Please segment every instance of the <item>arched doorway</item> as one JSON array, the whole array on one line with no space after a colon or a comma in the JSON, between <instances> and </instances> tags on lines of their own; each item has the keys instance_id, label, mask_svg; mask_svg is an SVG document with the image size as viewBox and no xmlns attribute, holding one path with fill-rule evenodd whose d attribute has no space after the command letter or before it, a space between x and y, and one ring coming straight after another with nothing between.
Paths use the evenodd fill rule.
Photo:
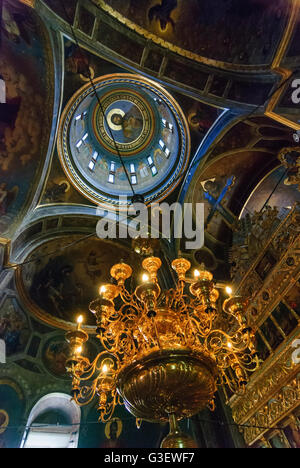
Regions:
<instances>
[{"instance_id":1,"label":"arched doorway","mask_svg":"<svg viewBox=\"0 0 300 468\"><path fill-rule=\"evenodd\" d=\"M70 400L70 396L62 393L51 393L41 398L32 409L29 415L25 431L22 440L20 448L77 448L78 442L81 415L80 408L74 402Z\"/></svg>"}]
</instances>

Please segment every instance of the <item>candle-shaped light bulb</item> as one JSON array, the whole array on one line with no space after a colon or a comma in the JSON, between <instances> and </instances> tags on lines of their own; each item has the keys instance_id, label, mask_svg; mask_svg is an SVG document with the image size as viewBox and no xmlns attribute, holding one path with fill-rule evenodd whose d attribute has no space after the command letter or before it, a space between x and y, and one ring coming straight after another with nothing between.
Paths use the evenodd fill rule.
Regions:
<instances>
[{"instance_id":1,"label":"candle-shaped light bulb","mask_svg":"<svg viewBox=\"0 0 300 468\"><path fill-rule=\"evenodd\" d=\"M103 364L102 368L102 372L105 373L107 373L109 369L109 368L107 364Z\"/></svg>"},{"instance_id":2,"label":"candle-shaped light bulb","mask_svg":"<svg viewBox=\"0 0 300 468\"><path fill-rule=\"evenodd\" d=\"M200 274L199 270L195 269L194 271L194 275L195 279L199 279L197 278L201 275Z\"/></svg>"},{"instance_id":3,"label":"candle-shaped light bulb","mask_svg":"<svg viewBox=\"0 0 300 468\"><path fill-rule=\"evenodd\" d=\"M102 285L99 290L100 294L102 294L106 292L106 288L105 285Z\"/></svg>"},{"instance_id":4,"label":"candle-shaped light bulb","mask_svg":"<svg viewBox=\"0 0 300 468\"><path fill-rule=\"evenodd\" d=\"M232 293L232 288L230 286L226 286L225 290L228 295L231 295Z\"/></svg>"},{"instance_id":5,"label":"candle-shaped light bulb","mask_svg":"<svg viewBox=\"0 0 300 468\"><path fill-rule=\"evenodd\" d=\"M80 329L81 325L83 321L83 316L81 315L80 314L77 318L78 329Z\"/></svg>"},{"instance_id":6,"label":"candle-shaped light bulb","mask_svg":"<svg viewBox=\"0 0 300 468\"><path fill-rule=\"evenodd\" d=\"M229 340L227 343L227 346L230 350L232 348L232 344Z\"/></svg>"},{"instance_id":7,"label":"candle-shaped light bulb","mask_svg":"<svg viewBox=\"0 0 300 468\"><path fill-rule=\"evenodd\" d=\"M82 346L80 346L76 348L76 354L81 354L82 350Z\"/></svg>"},{"instance_id":8,"label":"candle-shaped light bulb","mask_svg":"<svg viewBox=\"0 0 300 468\"><path fill-rule=\"evenodd\" d=\"M142 275L142 281L144 282L148 282L149 280L149 275L145 273Z\"/></svg>"}]
</instances>

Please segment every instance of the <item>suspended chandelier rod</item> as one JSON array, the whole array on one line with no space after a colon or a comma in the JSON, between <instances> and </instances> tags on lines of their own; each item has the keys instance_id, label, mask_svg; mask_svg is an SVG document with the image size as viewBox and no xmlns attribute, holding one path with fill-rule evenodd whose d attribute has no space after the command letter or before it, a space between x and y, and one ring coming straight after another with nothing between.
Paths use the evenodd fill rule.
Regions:
<instances>
[{"instance_id":1,"label":"suspended chandelier rod","mask_svg":"<svg viewBox=\"0 0 300 468\"><path fill-rule=\"evenodd\" d=\"M86 64L86 73L92 87L102 114L104 118L106 125L109 130L110 135L113 142L120 161L124 170L129 184L134 198L136 195L125 165L122 157L119 150L118 146L111 129L108 123L107 118L105 114L99 97L96 88L95 84L91 75L88 57L80 46L76 35L70 18L67 11L63 0L59 0L62 6L72 33L73 38L75 43L82 58L84 63Z\"/></svg>"}]
</instances>

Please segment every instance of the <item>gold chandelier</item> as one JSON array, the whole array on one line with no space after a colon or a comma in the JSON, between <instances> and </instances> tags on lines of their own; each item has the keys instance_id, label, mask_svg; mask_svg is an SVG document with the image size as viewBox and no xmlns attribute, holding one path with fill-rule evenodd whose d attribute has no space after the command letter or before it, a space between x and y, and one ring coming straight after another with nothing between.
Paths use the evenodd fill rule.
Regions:
<instances>
[{"instance_id":1,"label":"gold chandelier","mask_svg":"<svg viewBox=\"0 0 300 468\"><path fill-rule=\"evenodd\" d=\"M125 281L132 276L132 268L124 262L114 265L110 272L116 284L107 283L101 286L99 297L89 304L89 309L95 316L97 324L97 335L102 349L92 363L83 354L83 346L89 335L81 328L82 316L77 320L78 324L76 330L67 332L66 337L71 346L71 354L66 365L72 380L72 397L79 406L90 403L97 394L98 401L99 420L106 421L111 418L116 405L124 403L127 410L136 417L138 421L163 422L169 420L171 431L162 443L162 447L193 447L193 441L179 431L176 421L194 415L207 405L214 410L214 396L218 385L228 385L233 392L241 391L246 385L249 371L254 371L259 363L254 343L254 332L248 325L245 316L246 300L239 296L232 296L225 300L222 308L218 306L219 293L214 284L211 272L195 270L193 279L185 277L192 264L187 260L180 257L171 263L178 277L176 287L165 291L161 290L157 276L162 261L157 257L148 257L143 260L142 265L145 271L141 282L131 294L125 287Z\"/></svg>"}]
</instances>

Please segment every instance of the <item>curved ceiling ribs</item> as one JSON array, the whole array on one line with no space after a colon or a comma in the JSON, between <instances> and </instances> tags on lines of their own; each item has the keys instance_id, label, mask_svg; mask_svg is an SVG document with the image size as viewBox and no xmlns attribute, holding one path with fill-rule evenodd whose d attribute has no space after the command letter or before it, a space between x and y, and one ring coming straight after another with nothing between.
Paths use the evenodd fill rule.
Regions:
<instances>
[{"instance_id":1,"label":"curved ceiling ribs","mask_svg":"<svg viewBox=\"0 0 300 468\"><path fill-rule=\"evenodd\" d=\"M224 61L211 61L199 56L195 57L183 50L164 43L163 39L158 37L157 41L153 43L152 33L138 34L139 28L135 28L133 23L118 14L108 5L104 6L104 2L100 2L101 8L90 1L86 2L80 0L76 2L65 1L65 5L70 7L68 11L68 19L70 18L77 37L86 48L97 54L100 44L102 56L111 57L134 70L156 78L162 82L174 87L179 87L186 92L196 95L206 102L223 107L232 107L238 109L252 109L265 103L269 95L276 89L280 76L272 67L272 61L276 61L277 51L273 47L268 63L260 64L245 64L249 58L244 58L238 63L232 63ZM287 5L281 15L281 28L274 42L281 55L283 50L282 43L286 44L292 28ZM63 10L60 4L53 0L44 1L55 13L57 27L70 35L70 30ZM36 6L43 15L50 15L49 11L42 2L37 1ZM259 41L254 47L253 52L261 45Z\"/></svg>"}]
</instances>

